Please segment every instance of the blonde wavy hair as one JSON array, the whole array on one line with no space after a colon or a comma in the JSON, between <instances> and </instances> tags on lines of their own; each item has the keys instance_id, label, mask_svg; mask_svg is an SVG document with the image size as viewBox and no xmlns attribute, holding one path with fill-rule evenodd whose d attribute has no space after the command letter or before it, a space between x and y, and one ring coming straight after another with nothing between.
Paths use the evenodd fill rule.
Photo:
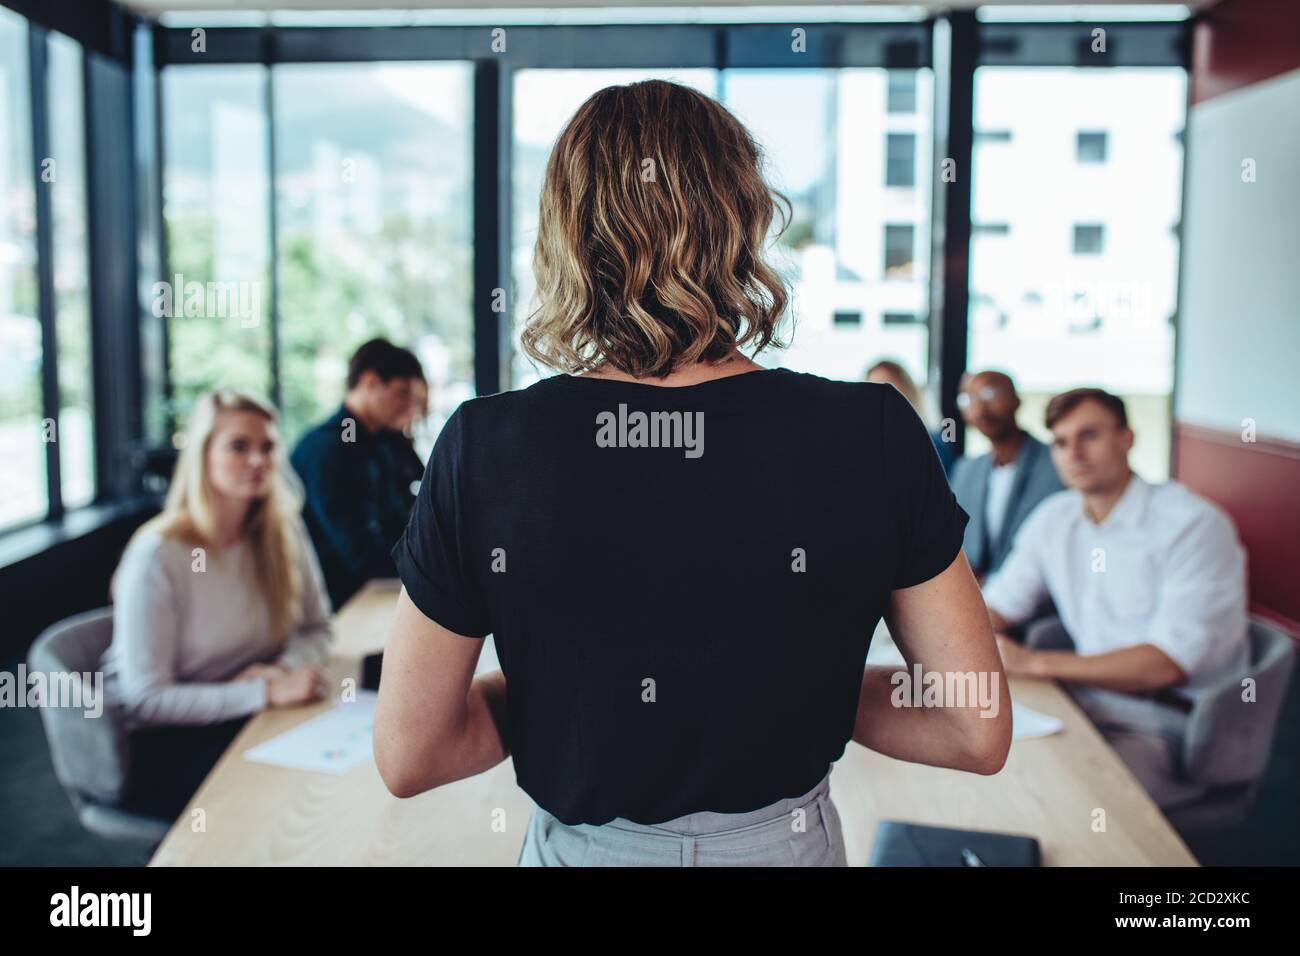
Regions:
<instances>
[{"instance_id":1,"label":"blonde wavy hair","mask_svg":"<svg viewBox=\"0 0 1300 956\"><path fill-rule=\"evenodd\" d=\"M781 344L776 331L789 297L783 281L762 255L776 211L781 211L781 233L791 221L789 200L768 186L762 172L762 152L746 128L720 104L689 87L653 80L601 89L580 107L559 136L546 167L534 259L538 304L521 333L521 346L532 359L565 372L585 371L604 363L635 377L663 377L682 365L723 360L736 347L753 346L754 353Z\"/></svg>"},{"instance_id":2,"label":"blonde wavy hair","mask_svg":"<svg viewBox=\"0 0 1300 956\"><path fill-rule=\"evenodd\" d=\"M266 497L251 502L242 533L253 555L252 584L260 591L268 611L273 638L282 645L298 620L302 592L300 538L296 525L303 501L300 483L288 463L282 446L277 440L273 453L275 461ZM209 448L222 412L249 412L262 416L275 427L279 418L273 406L249 394L223 388L201 395L193 407L162 512L136 530L131 541L150 531L202 547L212 547L216 540L216 520L212 487L207 466Z\"/></svg>"}]
</instances>

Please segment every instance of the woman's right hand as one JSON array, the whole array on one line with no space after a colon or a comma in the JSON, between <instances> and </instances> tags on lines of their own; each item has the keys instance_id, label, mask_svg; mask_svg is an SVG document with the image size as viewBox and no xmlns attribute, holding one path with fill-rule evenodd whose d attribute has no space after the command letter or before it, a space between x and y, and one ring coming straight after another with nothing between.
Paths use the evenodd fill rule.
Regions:
<instances>
[{"instance_id":1,"label":"woman's right hand","mask_svg":"<svg viewBox=\"0 0 1300 956\"><path fill-rule=\"evenodd\" d=\"M267 683L268 706L272 708L297 706L323 698L325 691L325 677L323 668L316 666L305 666L278 675L268 676Z\"/></svg>"}]
</instances>

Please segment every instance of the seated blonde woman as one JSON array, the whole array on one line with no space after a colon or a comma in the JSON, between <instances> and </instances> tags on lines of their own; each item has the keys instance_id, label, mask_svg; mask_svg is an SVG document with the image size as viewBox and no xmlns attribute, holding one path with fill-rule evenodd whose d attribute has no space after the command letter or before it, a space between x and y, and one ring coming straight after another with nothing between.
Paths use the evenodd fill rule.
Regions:
<instances>
[{"instance_id":1,"label":"seated blonde woman","mask_svg":"<svg viewBox=\"0 0 1300 956\"><path fill-rule=\"evenodd\" d=\"M130 540L113 580L114 636L103 660L107 694L123 708L131 734L134 805L168 817L176 816L248 717L264 708L297 706L318 699L325 691L324 665L331 636L330 608L314 552L300 518L301 500L281 448L275 410L251 396L218 390L197 400L162 513L141 527Z\"/></svg>"}]
</instances>

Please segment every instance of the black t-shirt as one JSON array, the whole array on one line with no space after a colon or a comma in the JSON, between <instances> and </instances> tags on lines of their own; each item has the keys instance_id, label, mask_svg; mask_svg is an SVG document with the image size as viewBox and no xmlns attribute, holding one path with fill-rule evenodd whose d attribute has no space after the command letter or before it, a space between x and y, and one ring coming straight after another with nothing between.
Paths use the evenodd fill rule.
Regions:
<instances>
[{"instance_id":1,"label":"black t-shirt","mask_svg":"<svg viewBox=\"0 0 1300 956\"><path fill-rule=\"evenodd\" d=\"M852 735L866 653L891 591L924 582L947 568L960 552L967 516L955 501L925 426L893 386L833 381L784 369L768 369L681 387L557 375L524 389L464 401L436 441L408 527L393 554L411 600L426 616L459 635L493 635L507 683L506 735L520 787L563 823L603 824L618 816L653 825L695 811L748 812L810 790L842 754Z\"/></svg>"}]
</instances>

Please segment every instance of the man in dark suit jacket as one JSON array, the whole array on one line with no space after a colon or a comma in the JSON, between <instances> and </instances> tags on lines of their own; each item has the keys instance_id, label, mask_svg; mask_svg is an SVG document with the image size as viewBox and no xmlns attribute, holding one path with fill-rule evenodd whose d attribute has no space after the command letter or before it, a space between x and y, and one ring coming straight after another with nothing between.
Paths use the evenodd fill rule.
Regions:
<instances>
[{"instance_id":1,"label":"man in dark suit jacket","mask_svg":"<svg viewBox=\"0 0 1300 956\"><path fill-rule=\"evenodd\" d=\"M1020 428L1015 420L1020 400L1011 378L1003 372L985 371L964 376L958 400L966 423L982 432L992 444L992 452L976 458L961 458L955 465L950 482L958 501L970 517L965 533L964 549L972 569L980 580L997 569L1009 554L1016 533L1025 519L1044 498L1064 488L1052 463L1048 447Z\"/></svg>"},{"instance_id":2,"label":"man in dark suit jacket","mask_svg":"<svg viewBox=\"0 0 1300 956\"><path fill-rule=\"evenodd\" d=\"M329 418L306 433L292 453L291 464L303 482L306 497L303 516L315 547L333 606L338 608L370 579L397 577L391 551L409 520L411 501L407 480L386 445L386 433L400 427L408 416L413 383L424 377L418 360L413 354L380 338L364 343L350 359L346 395L340 408Z\"/></svg>"}]
</instances>

